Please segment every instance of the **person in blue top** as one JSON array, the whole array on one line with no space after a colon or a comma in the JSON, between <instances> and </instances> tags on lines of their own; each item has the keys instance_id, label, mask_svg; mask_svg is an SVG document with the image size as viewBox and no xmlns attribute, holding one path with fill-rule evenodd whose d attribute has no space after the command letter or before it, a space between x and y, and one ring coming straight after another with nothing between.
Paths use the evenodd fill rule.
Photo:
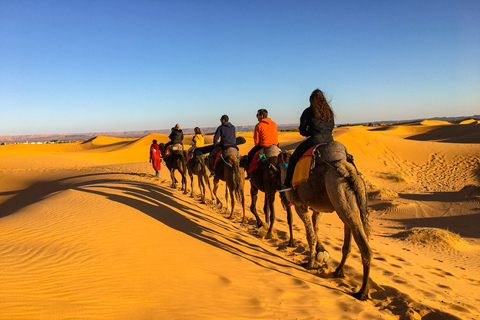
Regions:
<instances>
[{"instance_id":1,"label":"person in blue top","mask_svg":"<svg viewBox=\"0 0 480 320\"><path fill-rule=\"evenodd\" d=\"M291 183L293 176L295 165L305 152L315 145L325 143L333 142L333 130L335 126L334 119L334 114L322 91L317 89L312 92L310 99L310 106L304 110L301 116L299 130L301 135L306 137L304 141L295 149L289 160L286 177L282 186L277 191L282 192L287 191L292 189Z\"/></svg>"},{"instance_id":2,"label":"person in blue top","mask_svg":"<svg viewBox=\"0 0 480 320\"><path fill-rule=\"evenodd\" d=\"M214 145L214 149L211 152L209 156L209 166L211 170L210 178L215 175L213 166L217 153L221 150L227 149L229 147L236 147L236 129L234 125L229 122L229 117L226 115L222 115L221 119L220 117L221 124L216 130L213 141Z\"/></svg>"}]
</instances>

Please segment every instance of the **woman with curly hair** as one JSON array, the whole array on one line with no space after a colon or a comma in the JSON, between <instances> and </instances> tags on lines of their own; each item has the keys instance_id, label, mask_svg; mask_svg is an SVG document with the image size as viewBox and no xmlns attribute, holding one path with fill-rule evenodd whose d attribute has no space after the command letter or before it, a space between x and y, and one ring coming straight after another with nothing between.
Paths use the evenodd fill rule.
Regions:
<instances>
[{"instance_id":1,"label":"woman with curly hair","mask_svg":"<svg viewBox=\"0 0 480 320\"><path fill-rule=\"evenodd\" d=\"M323 143L328 143L333 141L334 118L334 114L322 91L317 89L312 92L310 99L310 106L304 110L301 116L299 129L301 135L306 137L304 141L297 147L291 157L290 156L286 177L284 183L277 191L282 192L290 190L292 189L291 183L293 176L295 165L305 152L315 145Z\"/></svg>"}]
</instances>

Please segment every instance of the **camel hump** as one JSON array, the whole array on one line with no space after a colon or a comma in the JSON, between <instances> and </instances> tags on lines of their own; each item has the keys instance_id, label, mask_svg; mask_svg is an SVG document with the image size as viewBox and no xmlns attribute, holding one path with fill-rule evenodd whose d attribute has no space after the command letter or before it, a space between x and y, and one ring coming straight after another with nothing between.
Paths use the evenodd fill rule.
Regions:
<instances>
[{"instance_id":1,"label":"camel hump","mask_svg":"<svg viewBox=\"0 0 480 320\"><path fill-rule=\"evenodd\" d=\"M281 149L276 145L270 145L272 146L264 147L262 150L264 151L260 153L262 153L267 157L265 158L276 157L281 153Z\"/></svg>"},{"instance_id":2,"label":"camel hump","mask_svg":"<svg viewBox=\"0 0 480 320\"><path fill-rule=\"evenodd\" d=\"M232 156L237 157L238 153L238 149L235 147L228 147L228 148L222 151L223 157L226 158L230 156Z\"/></svg>"},{"instance_id":3,"label":"camel hump","mask_svg":"<svg viewBox=\"0 0 480 320\"><path fill-rule=\"evenodd\" d=\"M316 150L316 155L320 156L324 161L331 162L341 160L347 160L347 151L346 147L340 142L338 141L334 141L327 144L323 144L318 146Z\"/></svg>"}]
</instances>

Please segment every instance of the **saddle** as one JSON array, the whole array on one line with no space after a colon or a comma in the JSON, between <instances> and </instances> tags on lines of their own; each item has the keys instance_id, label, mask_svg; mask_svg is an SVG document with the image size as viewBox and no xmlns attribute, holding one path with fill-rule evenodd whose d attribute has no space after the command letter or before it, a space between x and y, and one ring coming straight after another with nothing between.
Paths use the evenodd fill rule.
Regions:
<instances>
[{"instance_id":1,"label":"saddle","mask_svg":"<svg viewBox=\"0 0 480 320\"><path fill-rule=\"evenodd\" d=\"M167 148L165 156L170 155L168 154L173 153L177 151L177 153L179 152L183 152L183 145L181 144L173 144L168 147L170 148Z\"/></svg>"},{"instance_id":2,"label":"saddle","mask_svg":"<svg viewBox=\"0 0 480 320\"><path fill-rule=\"evenodd\" d=\"M337 141L333 141L333 142L316 145L306 151L296 164L292 181L293 188L295 188L302 182L307 181L310 175L317 164L324 161L329 163L340 160L346 160L353 163L353 157L347 153L346 147L341 143Z\"/></svg>"},{"instance_id":3,"label":"saddle","mask_svg":"<svg viewBox=\"0 0 480 320\"><path fill-rule=\"evenodd\" d=\"M240 159L240 155L239 152L238 147L234 146L233 147L229 147L217 153L215 158L214 165L214 169L216 168L218 160L219 160L221 156L224 160L225 159L229 156L237 156L239 160Z\"/></svg>"},{"instance_id":4,"label":"saddle","mask_svg":"<svg viewBox=\"0 0 480 320\"><path fill-rule=\"evenodd\" d=\"M281 152L281 149L276 145L270 145L272 146L265 147L256 152L250 163L249 162L248 173L258 168L258 163L260 160L278 156Z\"/></svg>"}]
</instances>

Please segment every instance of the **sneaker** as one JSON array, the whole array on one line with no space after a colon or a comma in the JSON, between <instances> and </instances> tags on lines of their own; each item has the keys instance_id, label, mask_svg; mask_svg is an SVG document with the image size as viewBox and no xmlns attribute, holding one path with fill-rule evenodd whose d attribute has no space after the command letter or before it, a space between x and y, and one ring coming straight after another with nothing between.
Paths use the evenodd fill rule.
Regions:
<instances>
[{"instance_id":1,"label":"sneaker","mask_svg":"<svg viewBox=\"0 0 480 320\"><path fill-rule=\"evenodd\" d=\"M215 172L214 171L210 171L212 172L210 173L209 178L211 178L215 176Z\"/></svg>"},{"instance_id":2,"label":"sneaker","mask_svg":"<svg viewBox=\"0 0 480 320\"><path fill-rule=\"evenodd\" d=\"M279 192L283 192L292 190L292 187L291 186L287 186L283 184L283 185L276 190Z\"/></svg>"}]
</instances>

